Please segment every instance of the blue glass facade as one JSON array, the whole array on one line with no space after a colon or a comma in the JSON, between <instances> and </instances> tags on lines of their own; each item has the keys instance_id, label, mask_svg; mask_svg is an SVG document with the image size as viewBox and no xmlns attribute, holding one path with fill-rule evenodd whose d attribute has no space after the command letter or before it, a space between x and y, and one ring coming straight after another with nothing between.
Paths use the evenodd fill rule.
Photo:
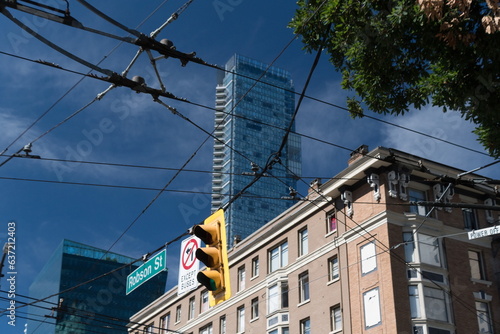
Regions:
<instances>
[{"instance_id":1,"label":"blue glass facade","mask_svg":"<svg viewBox=\"0 0 500 334\"><path fill-rule=\"evenodd\" d=\"M44 267L30 287L30 298L41 299L60 292L59 295L28 307L31 321L28 321L28 333L78 334L83 333L127 333L126 326L130 317L144 307L159 297L164 293L167 276L167 271L152 278L127 296L125 292L126 276L138 267L131 266L67 292L63 292L79 284L104 274L135 260L115 253L107 253L103 250L67 240L64 240ZM57 308L52 312L49 308Z\"/></svg>"},{"instance_id":2,"label":"blue glass facade","mask_svg":"<svg viewBox=\"0 0 500 334\"><path fill-rule=\"evenodd\" d=\"M226 72L220 74L216 91L215 134L212 189L212 212L221 207L253 180L253 175L243 175L251 171L251 161L263 168L271 156L279 150L285 133L290 124L295 109L295 100L293 83L289 72L239 55L234 55L225 66ZM225 216L229 243L236 237L245 238L295 203L280 198L289 195L289 187L296 189L297 180L293 177L301 175L301 146L300 137L292 133L282 153L280 164L275 164L269 173L274 177L263 177L245 192L246 197L241 197L229 206ZM265 83L255 83L258 78ZM265 70L266 74L260 79Z\"/></svg>"}]
</instances>

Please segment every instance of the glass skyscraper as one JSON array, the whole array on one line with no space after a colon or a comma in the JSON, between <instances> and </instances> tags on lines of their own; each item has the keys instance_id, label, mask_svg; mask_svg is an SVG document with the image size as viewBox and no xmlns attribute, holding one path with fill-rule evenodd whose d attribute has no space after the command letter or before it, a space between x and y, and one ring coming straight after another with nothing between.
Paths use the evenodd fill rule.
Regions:
<instances>
[{"instance_id":1,"label":"glass skyscraper","mask_svg":"<svg viewBox=\"0 0 500 334\"><path fill-rule=\"evenodd\" d=\"M134 261L134 259L68 240L63 240L50 259L30 286L30 297L36 300L56 295L43 301L29 306L29 317L27 333L71 334L98 333L125 334L130 317L164 293L167 276L167 272L163 272L154 277L127 295L125 286L127 275L137 268L137 265L129 266L84 285L76 287L82 283L110 272L126 264Z\"/></svg>"},{"instance_id":2,"label":"glass skyscraper","mask_svg":"<svg viewBox=\"0 0 500 334\"><path fill-rule=\"evenodd\" d=\"M264 168L268 160L280 149L286 130L290 125L295 106L295 99L293 83L289 72L239 55L234 55L225 66L225 72L220 70L216 90L215 134L213 164L212 195L212 212L221 207L253 180L252 163ZM244 195L231 204L226 211L226 228L230 247L236 239L243 239L293 205L294 201L281 198L289 196L290 188L296 189L297 178L301 173L301 146L300 137L292 132L296 129L292 125L292 129L278 163L263 177L246 191Z\"/></svg>"}]
</instances>

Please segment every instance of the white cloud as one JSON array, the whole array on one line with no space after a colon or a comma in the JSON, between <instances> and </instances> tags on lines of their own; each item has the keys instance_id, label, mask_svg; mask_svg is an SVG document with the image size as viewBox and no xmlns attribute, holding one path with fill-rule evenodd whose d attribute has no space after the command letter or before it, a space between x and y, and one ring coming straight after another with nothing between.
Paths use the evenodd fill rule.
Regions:
<instances>
[{"instance_id":1,"label":"white cloud","mask_svg":"<svg viewBox=\"0 0 500 334\"><path fill-rule=\"evenodd\" d=\"M486 153L478 141L476 135L471 132L475 126L461 117L460 113L451 111L444 113L438 108L430 107L422 110L414 110L403 116L391 117L390 122L400 126L429 135L423 135L390 125L384 125L381 131L382 137L381 145L393 148L428 159L468 171L486 165L494 160L490 157L474 151ZM484 175L489 174L490 170L485 170Z\"/></svg>"}]
</instances>

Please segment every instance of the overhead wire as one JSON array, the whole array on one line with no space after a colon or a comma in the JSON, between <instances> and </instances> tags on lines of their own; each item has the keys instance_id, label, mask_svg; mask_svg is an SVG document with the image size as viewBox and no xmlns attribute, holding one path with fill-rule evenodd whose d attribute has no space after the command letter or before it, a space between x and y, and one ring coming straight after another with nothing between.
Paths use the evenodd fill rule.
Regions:
<instances>
[{"instance_id":1,"label":"overhead wire","mask_svg":"<svg viewBox=\"0 0 500 334\"><path fill-rule=\"evenodd\" d=\"M39 60L37 61L0 51L0 53L18 58L19 59L30 61L56 68L76 74L82 75L82 78L74 85L60 98L48 109L40 116L9 145L0 153L1 156L4 153L18 140L37 123L66 96L75 88L80 84L85 77L89 77L100 80L109 81L108 79L92 75L91 72L96 69L91 67L90 71L86 73L68 70L52 63ZM152 11L137 27L141 26L169 0L165 0ZM175 17L175 19L186 9L193 0L189 0L186 4L177 10L171 17ZM123 42L123 41L117 45L105 56L97 63L97 66L109 57ZM32 30L30 32L34 37L40 36L43 39L45 39ZM166 97L176 98L176 97L167 93ZM162 26L163 29L170 21L167 21ZM102 99L102 95L97 95L98 100ZM22 28L27 27L21 23L17 21L15 22L20 23ZM160 33L159 28L154 33ZM152 92L156 94L158 92L154 91ZM61 122L59 125L63 124L65 122ZM113 85L117 85L116 81ZM96 102L94 100L90 103ZM58 126L51 129L52 130Z\"/></svg>"},{"instance_id":2,"label":"overhead wire","mask_svg":"<svg viewBox=\"0 0 500 334\"><path fill-rule=\"evenodd\" d=\"M432 135L406 127L378 118L364 114L363 117L387 124L387 125L396 127L416 134L460 148L476 153L489 156L487 153L476 150ZM106 81L105 79L80 72L68 70L56 65L43 61L26 58L0 51L0 54L2 54L18 58L24 60L60 69L84 76L89 76L95 79ZM352 151L352 149L328 142L308 135L295 132L297 134L303 137L325 143L348 151ZM323 104L331 106L342 110L349 111L347 108L307 95L304 97ZM280 127L241 115L231 115L238 118L246 119L253 122L279 128ZM183 102L207 109L217 111L217 109L212 107L206 106L192 101L184 100ZM243 74L230 71L223 68L218 69L240 76L254 80L260 80L254 78L243 75ZM260 83L267 85L276 86L265 81L260 81ZM295 95L300 93L292 91ZM3 153L7 150L5 149L2 153Z\"/></svg>"},{"instance_id":3,"label":"overhead wire","mask_svg":"<svg viewBox=\"0 0 500 334\"><path fill-rule=\"evenodd\" d=\"M87 320L89 319L106 324L117 326L121 328L128 328L127 324L130 324L142 326L149 326L149 323L145 323L130 321L131 320L108 315L103 313L85 310L76 307L65 305L62 306L58 303L47 301L42 301L49 305L43 306L35 304L29 306L48 311L52 313L57 312L57 316L60 317L65 314L69 314L77 316L81 319ZM17 297L34 301L37 301L37 298L30 297L22 294L16 293ZM47 316L43 316L43 315L25 312L24 314L31 316L43 317L45 320L52 317L51 315ZM8 301L10 300L9 298L0 296L0 299ZM23 304L28 303L25 301L16 300L16 302ZM65 319L64 322L75 322L71 319ZM164 329L157 326L152 326L153 329ZM169 330L173 333L183 333L175 330ZM85 323L80 321L79 323L86 324L87 326L92 325L87 322ZM9 292L0 290L0 293L7 293ZM16 317L20 312L16 310ZM117 324L120 322L125 324ZM30 333L37 332L35 330ZM33 319L31 320L35 321L37 320Z\"/></svg>"}]
</instances>

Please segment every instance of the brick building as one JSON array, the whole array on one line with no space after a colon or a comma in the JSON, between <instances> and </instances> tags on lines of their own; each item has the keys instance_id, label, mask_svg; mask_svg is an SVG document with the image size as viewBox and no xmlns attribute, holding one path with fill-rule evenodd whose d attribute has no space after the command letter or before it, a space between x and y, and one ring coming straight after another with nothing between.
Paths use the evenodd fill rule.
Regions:
<instances>
[{"instance_id":1,"label":"brick building","mask_svg":"<svg viewBox=\"0 0 500 334\"><path fill-rule=\"evenodd\" d=\"M370 152L363 146L352 154L347 168L330 180L322 184L318 181L312 183L307 197L229 250L232 297L212 308L208 307L208 292L201 288L178 297L176 287L132 317L129 326L130 333L187 333L200 334L267 333L272 334L377 333L423 334L500 333L500 300L499 296L500 264L500 234L469 239L468 231L488 228L498 224L498 211L494 210L499 197L494 187L483 177L394 150L380 147ZM425 206L423 202L440 199L441 207Z\"/></svg>"}]
</instances>

